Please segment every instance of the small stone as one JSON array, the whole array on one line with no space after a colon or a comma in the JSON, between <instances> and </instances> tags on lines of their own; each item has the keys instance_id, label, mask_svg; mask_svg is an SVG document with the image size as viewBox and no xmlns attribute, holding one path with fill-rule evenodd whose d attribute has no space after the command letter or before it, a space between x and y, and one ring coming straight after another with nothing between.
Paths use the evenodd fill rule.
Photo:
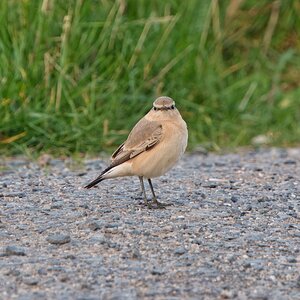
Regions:
<instances>
[{"instance_id":1,"label":"small stone","mask_svg":"<svg viewBox=\"0 0 300 300\"><path fill-rule=\"evenodd\" d=\"M130 234L135 235L141 235L142 233L142 231L137 229L133 229L130 233Z\"/></svg>"},{"instance_id":2,"label":"small stone","mask_svg":"<svg viewBox=\"0 0 300 300\"><path fill-rule=\"evenodd\" d=\"M251 263L249 262L245 262L243 265L244 268L246 269L251 268Z\"/></svg>"},{"instance_id":3,"label":"small stone","mask_svg":"<svg viewBox=\"0 0 300 300\"><path fill-rule=\"evenodd\" d=\"M295 160L289 159L287 160L286 161L285 159L284 164L289 165L295 165L297 162Z\"/></svg>"},{"instance_id":4,"label":"small stone","mask_svg":"<svg viewBox=\"0 0 300 300\"><path fill-rule=\"evenodd\" d=\"M211 189L218 187L218 184L216 183L207 183L203 185L203 187L208 188L213 188Z\"/></svg>"},{"instance_id":5,"label":"small stone","mask_svg":"<svg viewBox=\"0 0 300 300\"><path fill-rule=\"evenodd\" d=\"M165 271L162 269L158 267L153 267L152 271L151 272L152 275L161 275L165 274Z\"/></svg>"},{"instance_id":6,"label":"small stone","mask_svg":"<svg viewBox=\"0 0 300 300\"><path fill-rule=\"evenodd\" d=\"M226 166L226 162L218 161L216 161L215 164L215 166L221 167Z\"/></svg>"},{"instance_id":7,"label":"small stone","mask_svg":"<svg viewBox=\"0 0 300 300\"><path fill-rule=\"evenodd\" d=\"M53 235L49 235L46 240L50 243L53 244L61 245L67 243L69 243L71 240L70 236L66 234L51 234Z\"/></svg>"},{"instance_id":8,"label":"small stone","mask_svg":"<svg viewBox=\"0 0 300 300\"><path fill-rule=\"evenodd\" d=\"M265 189L270 191L271 190L273 190L273 189L272 185L268 184L265 184L264 186L264 190Z\"/></svg>"},{"instance_id":9,"label":"small stone","mask_svg":"<svg viewBox=\"0 0 300 300\"><path fill-rule=\"evenodd\" d=\"M202 192L198 190L197 189L194 193L196 194L194 195L200 196L196 198L200 200L200 197L202 199L206 199L206 195Z\"/></svg>"},{"instance_id":10,"label":"small stone","mask_svg":"<svg viewBox=\"0 0 300 300\"><path fill-rule=\"evenodd\" d=\"M86 209L89 209L89 206L85 203L81 204L79 204L79 207Z\"/></svg>"},{"instance_id":11,"label":"small stone","mask_svg":"<svg viewBox=\"0 0 300 300\"><path fill-rule=\"evenodd\" d=\"M267 197L262 197L257 200L259 203L270 201L269 200L269 198Z\"/></svg>"},{"instance_id":12,"label":"small stone","mask_svg":"<svg viewBox=\"0 0 300 300\"><path fill-rule=\"evenodd\" d=\"M66 254L68 255L64 256L65 259L69 259L73 260L76 259L76 256L72 254Z\"/></svg>"},{"instance_id":13,"label":"small stone","mask_svg":"<svg viewBox=\"0 0 300 300\"><path fill-rule=\"evenodd\" d=\"M50 207L50 209L59 209L63 207L63 202L61 201L56 201L58 202L54 202Z\"/></svg>"},{"instance_id":14,"label":"small stone","mask_svg":"<svg viewBox=\"0 0 300 300\"><path fill-rule=\"evenodd\" d=\"M103 223L101 222L95 221L91 221L93 222L89 223L89 225L88 225L91 230L94 231L101 229L103 227Z\"/></svg>"},{"instance_id":15,"label":"small stone","mask_svg":"<svg viewBox=\"0 0 300 300\"><path fill-rule=\"evenodd\" d=\"M231 290L225 290L227 289L223 290L220 294L221 298L224 299L231 299L235 297L236 296L236 292L235 292Z\"/></svg>"},{"instance_id":16,"label":"small stone","mask_svg":"<svg viewBox=\"0 0 300 300\"><path fill-rule=\"evenodd\" d=\"M108 223L110 224L105 224L105 228L118 228L119 226L119 224L115 223Z\"/></svg>"},{"instance_id":17,"label":"small stone","mask_svg":"<svg viewBox=\"0 0 300 300\"><path fill-rule=\"evenodd\" d=\"M5 275L19 276L21 273L19 270L16 269L13 269L9 270L9 273Z\"/></svg>"},{"instance_id":18,"label":"small stone","mask_svg":"<svg viewBox=\"0 0 300 300\"><path fill-rule=\"evenodd\" d=\"M142 256L139 250L140 249L134 248L132 254L132 258L135 259L141 259Z\"/></svg>"},{"instance_id":19,"label":"small stone","mask_svg":"<svg viewBox=\"0 0 300 300\"><path fill-rule=\"evenodd\" d=\"M38 279L30 277L25 277L22 279L23 283L25 283L27 285L34 286L32 285L37 285L39 281L38 280Z\"/></svg>"},{"instance_id":20,"label":"small stone","mask_svg":"<svg viewBox=\"0 0 300 300\"><path fill-rule=\"evenodd\" d=\"M63 275L58 279L62 282L66 282L70 279L67 275L63 274L65 275Z\"/></svg>"},{"instance_id":21,"label":"small stone","mask_svg":"<svg viewBox=\"0 0 300 300\"><path fill-rule=\"evenodd\" d=\"M297 259L294 257L289 257L288 260L289 263L297 263Z\"/></svg>"},{"instance_id":22,"label":"small stone","mask_svg":"<svg viewBox=\"0 0 300 300\"><path fill-rule=\"evenodd\" d=\"M18 229L23 230L27 230L28 228L28 226L23 224L20 224L16 226Z\"/></svg>"},{"instance_id":23,"label":"small stone","mask_svg":"<svg viewBox=\"0 0 300 300\"><path fill-rule=\"evenodd\" d=\"M102 244L102 245L110 243L109 242L109 240L105 238L105 236L101 234L99 235L94 235L90 240L92 243L97 244Z\"/></svg>"},{"instance_id":24,"label":"small stone","mask_svg":"<svg viewBox=\"0 0 300 300\"><path fill-rule=\"evenodd\" d=\"M7 246L5 249L5 254L8 256L13 256L11 255L20 256L25 256L26 254L24 249L20 247L14 246Z\"/></svg>"},{"instance_id":25,"label":"small stone","mask_svg":"<svg viewBox=\"0 0 300 300\"><path fill-rule=\"evenodd\" d=\"M47 275L47 270L46 269L42 267L43 268L39 268L38 270L38 274L41 275Z\"/></svg>"},{"instance_id":26,"label":"small stone","mask_svg":"<svg viewBox=\"0 0 300 300\"><path fill-rule=\"evenodd\" d=\"M54 266L49 266L47 269L47 271L52 272L58 272L63 273L63 272L65 273L66 272L65 268L61 267L63 266L56 265L52 265Z\"/></svg>"},{"instance_id":27,"label":"small stone","mask_svg":"<svg viewBox=\"0 0 300 300\"><path fill-rule=\"evenodd\" d=\"M80 172L76 174L78 175L77 176L81 177L86 175L88 173L86 172Z\"/></svg>"},{"instance_id":28,"label":"small stone","mask_svg":"<svg viewBox=\"0 0 300 300\"><path fill-rule=\"evenodd\" d=\"M177 255L182 255L186 253L187 251L184 247L180 247L176 249L175 248L174 254Z\"/></svg>"},{"instance_id":29,"label":"small stone","mask_svg":"<svg viewBox=\"0 0 300 300\"><path fill-rule=\"evenodd\" d=\"M108 242L107 244L109 248L111 248L119 250L121 249L121 245L115 242Z\"/></svg>"},{"instance_id":30,"label":"small stone","mask_svg":"<svg viewBox=\"0 0 300 300\"><path fill-rule=\"evenodd\" d=\"M197 238L193 240L192 241L193 244L202 245L202 243L201 239Z\"/></svg>"},{"instance_id":31,"label":"small stone","mask_svg":"<svg viewBox=\"0 0 300 300\"><path fill-rule=\"evenodd\" d=\"M25 193L21 192L12 192L4 194L4 197L16 197L23 198L27 195Z\"/></svg>"},{"instance_id":32,"label":"small stone","mask_svg":"<svg viewBox=\"0 0 300 300\"><path fill-rule=\"evenodd\" d=\"M81 289L85 289L89 290L93 288L92 287L89 283L86 282L83 282L81 285Z\"/></svg>"},{"instance_id":33,"label":"small stone","mask_svg":"<svg viewBox=\"0 0 300 300\"><path fill-rule=\"evenodd\" d=\"M239 198L237 196L233 195L231 198L231 201L235 203L237 202Z\"/></svg>"}]
</instances>

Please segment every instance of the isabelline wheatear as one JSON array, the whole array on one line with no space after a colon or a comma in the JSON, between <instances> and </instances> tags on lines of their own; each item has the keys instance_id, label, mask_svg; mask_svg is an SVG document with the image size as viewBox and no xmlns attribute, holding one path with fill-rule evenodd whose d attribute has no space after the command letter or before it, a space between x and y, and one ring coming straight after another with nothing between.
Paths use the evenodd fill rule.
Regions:
<instances>
[{"instance_id":1,"label":"isabelline wheatear","mask_svg":"<svg viewBox=\"0 0 300 300\"><path fill-rule=\"evenodd\" d=\"M159 207L164 207L165 204L158 202L153 187L151 180L152 178L160 176L164 174L173 167L183 154L187 145L188 133L186 124L179 112L176 108L173 99L164 96L156 99L153 104L153 108L134 126L127 139L112 155L111 160L111 164L92 182L85 186L85 188L90 188L102 181L107 179L125 176L137 176L139 177L145 203L149 208L151 205L147 199L143 179L144 177L148 180L151 190L153 196L152 201Z\"/></svg>"}]
</instances>

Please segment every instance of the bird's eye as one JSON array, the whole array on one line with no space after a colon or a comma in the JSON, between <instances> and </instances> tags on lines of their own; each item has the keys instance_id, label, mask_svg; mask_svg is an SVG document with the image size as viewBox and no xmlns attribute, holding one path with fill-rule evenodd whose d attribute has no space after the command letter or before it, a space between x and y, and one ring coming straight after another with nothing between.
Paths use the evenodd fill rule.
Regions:
<instances>
[{"instance_id":1,"label":"bird's eye","mask_svg":"<svg viewBox=\"0 0 300 300\"><path fill-rule=\"evenodd\" d=\"M176 107L173 105L172 104L171 109L174 109Z\"/></svg>"},{"instance_id":2,"label":"bird's eye","mask_svg":"<svg viewBox=\"0 0 300 300\"><path fill-rule=\"evenodd\" d=\"M155 106L154 108L155 112L157 109Z\"/></svg>"}]
</instances>

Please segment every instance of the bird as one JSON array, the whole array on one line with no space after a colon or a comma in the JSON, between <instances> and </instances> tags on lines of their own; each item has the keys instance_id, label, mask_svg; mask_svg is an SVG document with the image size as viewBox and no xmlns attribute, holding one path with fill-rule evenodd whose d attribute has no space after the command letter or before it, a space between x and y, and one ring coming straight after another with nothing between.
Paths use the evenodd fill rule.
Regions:
<instances>
[{"instance_id":1,"label":"bird","mask_svg":"<svg viewBox=\"0 0 300 300\"><path fill-rule=\"evenodd\" d=\"M158 201L153 187L151 179L161 176L170 170L180 159L186 150L188 139L188 131L187 126L180 113L175 106L175 102L172 98L165 96L161 96L154 101L151 109L143 118L138 121L129 134L125 142L120 145L112 155L110 165L105 169L101 173L98 177L84 187L88 189L107 179L126 176L136 176L139 178L145 205L151 208L164 208L169 205ZM152 201L148 201L143 180L147 178L152 194Z\"/></svg>"}]
</instances>

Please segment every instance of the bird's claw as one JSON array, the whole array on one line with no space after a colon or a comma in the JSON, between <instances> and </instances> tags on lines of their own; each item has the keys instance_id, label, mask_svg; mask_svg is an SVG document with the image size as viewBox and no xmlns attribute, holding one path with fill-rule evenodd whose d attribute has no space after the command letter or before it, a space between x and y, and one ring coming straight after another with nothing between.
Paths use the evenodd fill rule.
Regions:
<instances>
[{"instance_id":1,"label":"bird's claw","mask_svg":"<svg viewBox=\"0 0 300 300\"><path fill-rule=\"evenodd\" d=\"M172 206L172 204L170 203L164 203L160 202L155 198L153 198L152 201L147 199L144 199L144 205L149 209L164 209L168 206ZM142 204L141 202L140 204Z\"/></svg>"},{"instance_id":2,"label":"bird's claw","mask_svg":"<svg viewBox=\"0 0 300 300\"><path fill-rule=\"evenodd\" d=\"M160 209L164 209L168 206L170 206L173 204L159 202L157 199L153 199L152 201L155 205L156 206L152 208L155 208Z\"/></svg>"}]
</instances>

